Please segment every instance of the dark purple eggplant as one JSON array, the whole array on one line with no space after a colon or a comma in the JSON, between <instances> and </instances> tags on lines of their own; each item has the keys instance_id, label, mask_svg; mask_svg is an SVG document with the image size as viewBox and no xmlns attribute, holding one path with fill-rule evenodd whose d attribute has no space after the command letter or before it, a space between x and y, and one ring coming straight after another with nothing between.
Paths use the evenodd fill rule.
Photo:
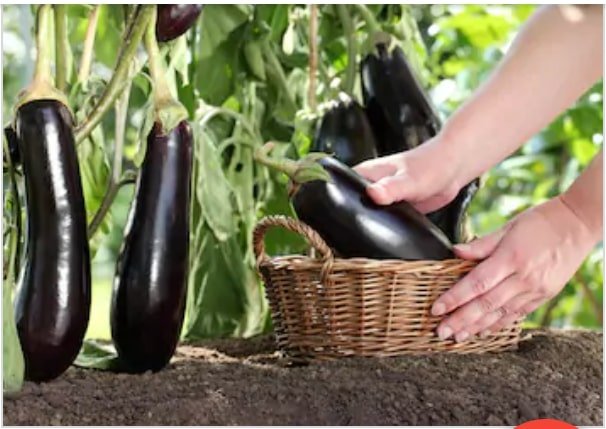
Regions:
<instances>
[{"instance_id":1,"label":"dark purple eggplant","mask_svg":"<svg viewBox=\"0 0 606 429\"><path fill-rule=\"evenodd\" d=\"M349 168L332 157L327 157L318 161L330 175L331 182L317 180L301 184L291 198L293 206L298 218L316 230L337 255L344 257L364 257L376 259L430 260L441 260L453 257L451 244L445 235L424 216L406 202L401 202L387 206L380 206L371 201L365 192L369 183Z\"/></svg>"},{"instance_id":2,"label":"dark purple eggplant","mask_svg":"<svg viewBox=\"0 0 606 429\"><path fill-rule=\"evenodd\" d=\"M416 77L401 48L396 46L390 51L386 43L379 42L375 46L376 52L366 55L361 64L362 86L367 115L378 143L379 157L412 149L428 140L439 132L442 125L441 121L424 89ZM469 204L479 187L479 179L476 179L461 189L453 201L444 207L426 215L429 219L443 231L451 241L457 243L462 240L463 219Z\"/></svg>"},{"instance_id":3,"label":"dark purple eggplant","mask_svg":"<svg viewBox=\"0 0 606 429\"><path fill-rule=\"evenodd\" d=\"M363 108L354 100L345 94L341 95L327 111L322 118L312 145L312 151L316 152L331 153L339 160L349 166L353 166L363 161L377 157L377 149L373 133Z\"/></svg>"},{"instance_id":4,"label":"dark purple eggplant","mask_svg":"<svg viewBox=\"0 0 606 429\"><path fill-rule=\"evenodd\" d=\"M65 105L55 100L34 100L18 107L16 118L16 134L25 181L27 221L26 256L18 286L15 314L17 328L25 359L25 378L34 381L45 381L57 377L69 367L79 352L88 324L91 299L91 282L85 206L73 131L73 123L71 114Z\"/></svg>"},{"instance_id":5,"label":"dark purple eggplant","mask_svg":"<svg viewBox=\"0 0 606 429\"><path fill-rule=\"evenodd\" d=\"M188 271L189 225L189 204L193 149L192 131L187 121L181 121L177 127L165 134L157 122L148 136L146 153L141 168L125 234L123 245L118 260L111 304L111 328L113 340L121 360L128 371L141 372L148 370L157 371L167 365L174 352L179 339L185 311Z\"/></svg>"},{"instance_id":6,"label":"dark purple eggplant","mask_svg":"<svg viewBox=\"0 0 606 429\"><path fill-rule=\"evenodd\" d=\"M10 125L4 128L4 134L8 144L9 151L9 155L11 159L12 164L15 166L20 163L18 145L17 136L15 131L12 125Z\"/></svg>"},{"instance_id":7,"label":"dark purple eggplant","mask_svg":"<svg viewBox=\"0 0 606 429\"><path fill-rule=\"evenodd\" d=\"M375 47L376 51L366 56L361 63L361 74L363 98L371 125L379 140L379 155L383 156L414 148L437 133L440 126L440 120L430 100L420 84L400 47L395 47L390 51L386 43L378 43Z\"/></svg>"},{"instance_id":8,"label":"dark purple eggplant","mask_svg":"<svg viewBox=\"0 0 606 429\"><path fill-rule=\"evenodd\" d=\"M170 41L182 35L192 27L202 10L202 5L194 5L165 4L163 5L158 5L158 12L156 26L156 37L159 42L165 42Z\"/></svg>"}]
</instances>

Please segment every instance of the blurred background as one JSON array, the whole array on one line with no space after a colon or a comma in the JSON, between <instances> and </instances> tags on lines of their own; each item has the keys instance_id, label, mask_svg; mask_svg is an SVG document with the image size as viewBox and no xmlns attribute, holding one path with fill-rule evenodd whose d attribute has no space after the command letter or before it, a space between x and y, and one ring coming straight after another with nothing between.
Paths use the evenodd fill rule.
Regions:
<instances>
[{"instance_id":1,"label":"blurred background","mask_svg":"<svg viewBox=\"0 0 606 429\"><path fill-rule=\"evenodd\" d=\"M253 166L250 155L233 143L247 139L256 145L268 140L284 142L284 153L304 154L308 149L316 123L325 103L335 98L344 85L352 85L354 96L361 102L358 65L372 19L383 29L399 39L443 117L447 118L482 82L505 53L514 35L536 8L531 5L395 5L349 6L341 11L332 6L317 6L317 34L310 38L311 7L291 5L207 5L193 30L164 49L180 98L198 124L196 152L205 156L196 158L200 171L218 171L205 177L204 189L195 194L192 221L192 255L187 314L183 337L250 336L271 328L261 285L255 276L249 236L256 219L268 213L290 213L284 189L284 179ZM474 235L482 235L498 228L517 213L554 196L566 189L603 145L603 89L600 81L566 112L483 178L483 185L470 207L470 221ZM111 75L122 38L124 10L118 5L68 5L70 75L69 86L70 101L80 121ZM594 250L560 295L528 317L527 326L583 327L601 329L603 321L603 250L601 245ZM88 338L109 338L109 302L113 272L134 187L128 184L120 188L110 210L92 239L94 291ZM3 99L3 125L11 121L17 92L29 83L34 65L33 8L27 5L5 5L2 10ZM115 153L115 113L109 113L94 136L78 148L89 220L95 215L106 195ZM141 134L150 92L149 82L142 71L135 74L130 92L124 148L120 155L123 171L137 171ZM97 15L92 67L89 76L78 77L79 63L93 12ZM272 255L302 252L302 242L288 234L273 233L268 237L268 248ZM318 51L318 70L309 70L310 42ZM223 110L209 119L213 106ZM4 222L11 222L5 203ZM316 83L310 92L310 79Z\"/></svg>"}]
</instances>

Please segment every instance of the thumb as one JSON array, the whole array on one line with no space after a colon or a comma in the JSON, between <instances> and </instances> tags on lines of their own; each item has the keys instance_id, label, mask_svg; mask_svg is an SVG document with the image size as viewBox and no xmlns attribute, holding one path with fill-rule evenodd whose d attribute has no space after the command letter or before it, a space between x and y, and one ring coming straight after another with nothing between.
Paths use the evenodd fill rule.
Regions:
<instances>
[{"instance_id":1,"label":"thumb","mask_svg":"<svg viewBox=\"0 0 606 429\"><path fill-rule=\"evenodd\" d=\"M368 195L378 204L383 205L387 205L404 200L414 200L418 190L412 185L416 185L404 172L399 172L394 175L385 177L374 183L368 186L367 191Z\"/></svg>"},{"instance_id":2,"label":"thumb","mask_svg":"<svg viewBox=\"0 0 606 429\"><path fill-rule=\"evenodd\" d=\"M507 228L502 228L494 232L485 236L467 243L457 244L454 247L454 251L456 255L464 259L473 260L481 260L486 258L493 253L506 233Z\"/></svg>"}]
</instances>

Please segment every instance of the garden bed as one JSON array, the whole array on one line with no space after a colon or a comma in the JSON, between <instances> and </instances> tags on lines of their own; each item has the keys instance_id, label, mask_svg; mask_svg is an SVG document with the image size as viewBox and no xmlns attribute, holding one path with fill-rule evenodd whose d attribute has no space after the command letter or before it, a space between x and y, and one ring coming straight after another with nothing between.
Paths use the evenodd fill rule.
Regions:
<instances>
[{"instance_id":1,"label":"garden bed","mask_svg":"<svg viewBox=\"0 0 606 429\"><path fill-rule=\"evenodd\" d=\"M11 425L245 425L343 425L512 425L535 418L546 417L561 419L577 425L603 425L603 345L602 333L579 331L531 331L532 338L522 343L518 351L494 355L469 356L445 355L380 359L353 359L302 366L289 366L274 350L271 339L209 341L194 345L182 345L169 368L156 374L129 375L73 368L57 380L44 384L27 383L19 396L4 400L4 425Z\"/></svg>"}]
</instances>

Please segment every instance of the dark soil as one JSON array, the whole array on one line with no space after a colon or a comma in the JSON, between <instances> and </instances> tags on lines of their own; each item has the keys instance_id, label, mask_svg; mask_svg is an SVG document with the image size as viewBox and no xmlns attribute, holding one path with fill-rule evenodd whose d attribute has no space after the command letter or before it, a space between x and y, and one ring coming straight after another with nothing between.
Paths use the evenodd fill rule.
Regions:
<instances>
[{"instance_id":1,"label":"dark soil","mask_svg":"<svg viewBox=\"0 0 606 429\"><path fill-rule=\"evenodd\" d=\"M44 384L27 383L18 397L4 399L4 425L252 425L512 425L536 418L557 418L576 425L603 425L603 360L602 333L579 331L532 331L532 338L522 343L518 351L492 355L438 355L434 356L378 359L349 359L332 362L290 367L275 353L271 339L265 338L242 341L211 341L196 345L181 346L170 367L156 374L128 375L73 368L57 380Z\"/></svg>"}]
</instances>

